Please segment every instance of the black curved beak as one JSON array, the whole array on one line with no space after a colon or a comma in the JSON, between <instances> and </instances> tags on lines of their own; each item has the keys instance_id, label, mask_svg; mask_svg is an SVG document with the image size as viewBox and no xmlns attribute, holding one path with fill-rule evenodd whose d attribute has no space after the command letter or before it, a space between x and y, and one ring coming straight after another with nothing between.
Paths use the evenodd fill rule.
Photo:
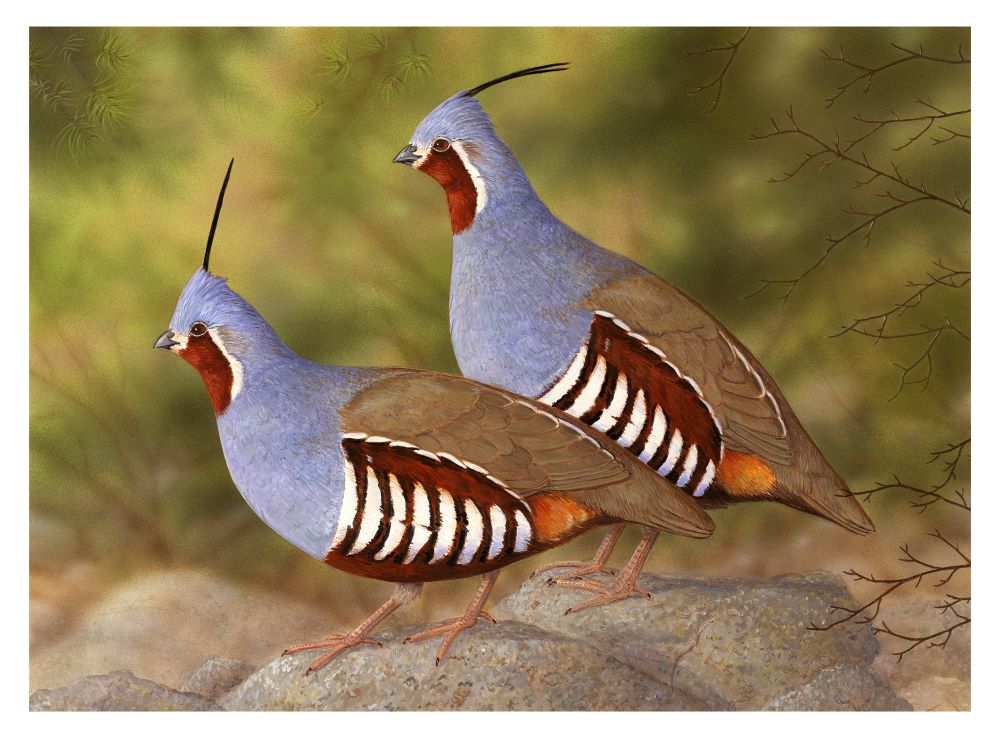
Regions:
<instances>
[{"instance_id":1,"label":"black curved beak","mask_svg":"<svg viewBox=\"0 0 1000 738\"><path fill-rule=\"evenodd\" d=\"M408 144L397 154L392 162L411 166L421 158L415 154L416 146L412 144Z\"/></svg>"},{"instance_id":2,"label":"black curved beak","mask_svg":"<svg viewBox=\"0 0 1000 738\"><path fill-rule=\"evenodd\" d=\"M153 346L155 348L168 349L180 343L172 339L174 335L172 331L168 330L159 336Z\"/></svg>"}]
</instances>

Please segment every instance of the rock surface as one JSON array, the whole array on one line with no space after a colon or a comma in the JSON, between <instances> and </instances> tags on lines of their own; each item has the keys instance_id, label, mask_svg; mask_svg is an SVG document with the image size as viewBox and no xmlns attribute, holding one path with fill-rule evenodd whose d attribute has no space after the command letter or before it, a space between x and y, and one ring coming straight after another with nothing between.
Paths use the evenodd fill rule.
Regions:
<instances>
[{"instance_id":1,"label":"rock surface","mask_svg":"<svg viewBox=\"0 0 1000 738\"><path fill-rule=\"evenodd\" d=\"M440 666L435 666L436 639L403 645L402 640L415 631L412 627L394 629L377 634L385 648L364 648L345 653L318 672L304 677L306 667L320 652L300 653L275 659L224 698L221 703L227 710L665 710L712 709L713 705L652 679L633 667L578 640L563 637L523 623L509 622L493 625L482 622L459 637Z\"/></svg>"},{"instance_id":2,"label":"rock surface","mask_svg":"<svg viewBox=\"0 0 1000 738\"><path fill-rule=\"evenodd\" d=\"M230 690L242 683L257 670L254 665L244 662L230 659L215 657L211 657L203 662L184 682L180 687L180 691L193 693L214 701Z\"/></svg>"},{"instance_id":3,"label":"rock surface","mask_svg":"<svg viewBox=\"0 0 1000 738\"><path fill-rule=\"evenodd\" d=\"M218 705L198 695L177 691L151 681L139 678L128 671L117 671L110 674L87 677L62 688L53 690L39 690L30 697L29 710L36 711L208 711L221 709Z\"/></svg>"},{"instance_id":4,"label":"rock surface","mask_svg":"<svg viewBox=\"0 0 1000 738\"><path fill-rule=\"evenodd\" d=\"M842 582L826 572L761 579L702 579L646 575L638 583L653 594L652 600L635 598L566 616L566 610L586 596L585 592L548 585L542 577L530 580L493 610L495 616L531 623L547 630L583 640L631 664L666 684L678 686L710 703L721 703L730 709L757 710L769 705L771 701L811 682L820 672L842 665L852 665L868 673L879 648L869 627L836 628L826 631L809 630L808 625L826 621L829 604L851 600ZM859 697L842 709L885 709L892 692L875 674L867 703ZM848 671L831 671L826 677L830 690L842 687L853 694L851 686L831 683L839 675L850 679ZM794 709L837 709L818 702L813 708L805 704L806 693L800 694Z\"/></svg>"},{"instance_id":5,"label":"rock surface","mask_svg":"<svg viewBox=\"0 0 1000 738\"><path fill-rule=\"evenodd\" d=\"M126 669L154 681L176 687L211 654L258 664L280 652L285 645L330 631L331 614L279 595L245 588L206 572L185 570L159 572L127 582L82 611L72 629L32 655L29 689L51 688L85 676Z\"/></svg>"},{"instance_id":6,"label":"rock surface","mask_svg":"<svg viewBox=\"0 0 1000 738\"><path fill-rule=\"evenodd\" d=\"M882 651L875 661L875 671L887 681L899 695L911 703L916 710L950 710L967 711L971 709L971 627L962 627L953 632L945 648L920 645L899 659L893 654L910 644L890 639L883 640ZM955 623L956 617L940 610L941 599L899 603L882 613L882 619L905 633L935 633Z\"/></svg>"},{"instance_id":7,"label":"rock surface","mask_svg":"<svg viewBox=\"0 0 1000 738\"><path fill-rule=\"evenodd\" d=\"M198 659L171 684L183 684L181 692L123 673L89 678L61 690L37 692L31 699L32 709L206 709L215 705L235 710L911 710L886 681L906 686L915 699L938 685L927 679L964 679L961 665L942 662L925 672L891 671L883 658L873 667L879 647L868 626L810 630L810 623L824 623L830 604L851 601L843 584L830 574L789 575L767 579L717 579L646 575L639 581L654 598L636 598L566 616L566 609L590 595L582 591L546 585L545 577L531 579L491 610L499 624L481 622L458 637L441 666L434 665L439 639L402 644L420 626L402 625L376 633L384 648L363 647L347 652L313 675L303 674L319 651L275 658L256 671L247 664L245 639L262 649L261 664L278 643L292 643L310 631L326 632L325 622L305 622L295 607L226 592L217 579L203 581L189 573L170 586L184 585L191 593L181 604L166 596L164 580L155 578L128 589L105 602L83 620L89 627L72 635L74 646L83 647L88 638L113 642L121 660L154 662L179 639L194 652L196 646L242 658ZM130 618L151 620L158 627L144 636L128 631ZM255 642L264 621L275 623L266 645ZM252 631L243 621L255 618Z\"/></svg>"}]
</instances>

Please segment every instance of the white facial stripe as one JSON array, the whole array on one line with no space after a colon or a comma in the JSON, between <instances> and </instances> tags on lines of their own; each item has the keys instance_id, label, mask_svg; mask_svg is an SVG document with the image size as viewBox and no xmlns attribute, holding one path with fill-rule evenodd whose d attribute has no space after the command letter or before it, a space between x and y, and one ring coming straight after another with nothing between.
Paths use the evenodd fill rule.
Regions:
<instances>
[{"instance_id":1,"label":"white facial stripe","mask_svg":"<svg viewBox=\"0 0 1000 738\"><path fill-rule=\"evenodd\" d=\"M464 509L467 522L466 535L462 552L456 563L462 565L470 563L478 550L482 541L484 530L482 514L476 505L467 498L464 502Z\"/></svg>"},{"instance_id":2,"label":"white facial stripe","mask_svg":"<svg viewBox=\"0 0 1000 738\"><path fill-rule=\"evenodd\" d=\"M491 540L489 549L486 559L491 560L495 558L502 550L504 540L506 532L507 518L501 509L496 505L492 505L489 512L491 528Z\"/></svg>"},{"instance_id":3,"label":"white facial stripe","mask_svg":"<svg viewBox=\"0 0 1000 738\"><path fill-rule=\"evenodd\" d=\"M374 538L378 530L382 516L381 503L382 493L373 469L369 466L367 474L367 486L365 496L365 503L358 535L348 555L355 555L367 546Z\"/></svg>"},{"instance_id":4,"label":"white facial stripe","mask_svg":"<svg viewBox=\"0 0 1000 738\"><path fill-rule=\"evenodd\" d=\"M439 497L439 515L441 522L434 548L434 553L429 563L435 563L442 560L448 556L454 543L457 524L456 511L453 499L447 491L437 490Z\"/></svg>"},{"instance_id":5,"label":"white facial stripe","mask_svg":"<svg viewBox=\"0 0 1000 738\"><path fill-rule=\"evenodd\" d=\"M219 349L228 362L233 376L232 385L230 395L230 401L234 400L242 389L243 379L243 368L241 363L227 351L217 330L211 327L208 331L209 335L214 343ZM188 339L185 335L185 347Z\"/></svg>"},{"instance_id":6,"label":"white facial stripe","mask_svg":"<svg viewBox=\"0 0 1000 738\"><path fill-rule=\"evenodd\" d=\"M177 344L170 347L170 351L179 352L185 350L188 344L188 337L186 334L174 333L171 340L175 341Z\"/></svg>"},{"instance_id":7,"label":"white facial stripe","mask_svg":"<svg viewBox=\"0 0 1000 738\"><path fill-rule=\"evenodd\" d=\"M343 541L350 526L353 522L356 514L358 501L354 465L350 460L345 459L344 470L344 492L338 521L334 538L331 544L331 549L336 549Z\"/></svg>"},{"instance_id":8,"label":"white facial stripe","mask_svg":"<svg viewBox=\"0 0 1000 738\"><path fill-rule=\"evenodd\" d=\"M470 176L472 180L477 194L476 215L486 206L487 196L485 182L479 171L471 162L460 141L453 141L451 147L455 150Z\"/></svg>"}]
</instances>

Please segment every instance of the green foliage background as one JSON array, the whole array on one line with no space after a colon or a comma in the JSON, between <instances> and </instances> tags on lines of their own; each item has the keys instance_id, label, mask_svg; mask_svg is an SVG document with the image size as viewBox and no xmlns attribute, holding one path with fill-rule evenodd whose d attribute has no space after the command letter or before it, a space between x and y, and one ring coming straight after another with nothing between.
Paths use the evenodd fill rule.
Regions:
<instances>
[{"instance_id":1,"label":"green foliage background","mask_svg":"<svg viewBox=\"0 0 1000 738\"><path fill-rule=\"evenodd\" d=\"M855 334L829 338L854 318L880 312L907 297L938 260L956 269L969 269L969 217L938 203L921 203L879 221L870 240L848 239L782 303L774 289L747 300L763 279L795 276L859 219L842 211L849 203L870 207L884 186L853 189L861 173L846 165L809 166L788 183L769 183L811 149L794 135L752 142L793 104L800 125L830 140L855 136L870 128L854 118L926 114L918 98L948 111L969 108L969 67L916 60L887 70L827 107L825 101L857 72L821 57L821 49L877 66L900 56L893 43L946 57L970 52L967 29L753 29L731 64L717 110L707 114L716 90L686 94L713 79L729 55L688 53L738 39L743 29L239 29L38 29L30 35L31 535L33 573L52 572L74 559L94 562L109 581L149 567L193 565L331 603L347 621L372 605L383 590L314 563L264 527L242 501L227 475L208 399L195 372L151 344L168 323L178 293L199 262L217 193L229 157L237 159L216 240L213 268L252 302L299 354L327 363L399 365L457 372L447 333L451 230L438 184L390 162L422 117L444 97L516 68L552 61L571 60L571 72L517 81L485 92L482 102L553 212L601 244L632 257L692 294L741 337L767 365L828 457L857 490L898 475L930 484L939 470L926 464L930 452L969 435L969 343L950 330L935 345L929 383L899 387L901 365L920 357L928 337L875 342ZM672 539L658 545L650 570L764 574L801 570L894 567L894 547L935 527L966 541L968 520L939 504L918 520L902 497L884 494L868 504L881 533L864 541L795 511L761 503L716 513L718 533L706 542ZM923 124L888 125L861 147L882 167L892 162L932 190L969 196L969 145L962 137L935 145L941 126L896 152ZM931 290L898 327L902 332L948 320L968 334L968 288ZM433 607L447 611L472 583L441 586ZM599 533L557 551L558 557L589 556ZM510 589L539 562L532 560L501 580ZM952 129L968 134L967 116L954 119ZM965 465L952 486L966 485Z\"/></svg>"}]
</instances>

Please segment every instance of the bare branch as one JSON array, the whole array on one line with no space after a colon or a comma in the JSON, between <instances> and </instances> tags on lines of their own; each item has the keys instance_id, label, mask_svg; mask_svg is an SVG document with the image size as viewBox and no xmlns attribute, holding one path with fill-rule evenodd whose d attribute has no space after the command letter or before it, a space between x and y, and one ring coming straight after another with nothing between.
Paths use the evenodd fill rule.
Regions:
<instances>
[{"instance_id":1,"label":"bare branch","mask_svg":"<svg viewBox=\"0 0 1000 738\"><path fill-rule=\"evenodd\" d=\"M821 154L825 153L840 161L854 165L874 176L872 180L882 177L915 193L926 199L933 200L968 214L972 214L967 205L958 199L953 200L930 191L922 184L918 185L913 183L906 178L895 163L891 163L892 172L873 166L864 153L860 158L849 155L847 148L841 148L838 142L828 143L816 135L800 127L795 118L793 109L790 107L786 114L791 126L783 129L772 119L773 130L767 133L751 135L751 140L763 140L785 135L801 136L815 143L820 148L810 155L810 160ZM795 172L801 171L801 165Z\"/></svg>"},{"instance_id":2,"label":"bare branch","mask_svg":"<svg viewBox=\"0 0 1000 738\"><path fill-rule=\"evenodd\" d=\"M887 597L909 583L919 588L928 578L937 579L931 586L942 587L950 582L957 573L971 568L971 559L962 552L958 545L936 530L929 535L947 546L950 551L958 555L960 561L937 564L929 562L913 554L906 544L901 547L901 561L918 567L917 571L905 576L884 578L860 573L853 569L843 572L855 580L881 586L877 593L863 605L857 606L832 605L828 608L835 616L830 622L823 624L809 623L808 629L820 631L829 630L845 623L866 624L872 623L879 615ZM949 612L957 619L949 627L924 634L904 633L889 626L883 618L880 625L873 626L873 631L901 640L910 645L895 654L899 659L918 645L926 644L930 647L944 647L954 631L971 623L970 615L958 611L958 606L971 604L971 597L946 594L944 602L936 607L944 613Z\"/></svg>"},{"instance_id":3,"label":"bare branch","mask_svg":"<svg viewBox=\"0 0 1000 738\"><path fill-rule=\"evenodd\" d=\"M934 199L928 196L915 197L909 200L898 198L887 191L883 196L894 203L876 212L861 211L852 207L844 211L851 215L862 216L863 220L837 237L826 236L827 246L816 260L795 277L784 279L762 279L760 287L745 296L753 297L772 287L784 286L785 290L781 296L783 302L788 300L792 293L804 279L821 266L830 256L834 249L847 240L860 233L866 246L870 243L872 231L878 221L903 208L916 203Z\"/></svg>"},{"instance_id":4,"label":"bare branch","mask_svg":"<svg viewBox=\"0 0 1000 738\"><path fill-rule=\"evenodd\" d=\"M894 151L901 151L920 139L940 121L949 118L969 114L972 109L967 109L958 111L946 112L932 105L929 101L918 100L914 101L935 111L930 114L919 116L902 117L891 111L889 118L869 118L859 115L854 115L854 120L874 126L857 138L852 140L844 149L845 152L849 151L856 145L888 126L920 122L924 124L921 129L902 144L892 149ZM942 130L946 130L942 125Z\"/></svg>"},{"instance_id":5,"label":"bare branch","mask_svg":"<svg viewBox=\"0 0 1000 738\"><path fill-rule=\"evenodd\" d=\"M963 460L968 458L972 438L967 438L931 453L928 463L942 462L943 466L943 475L940 481L929 486L921 486L905 482L895 475L892 483L878 483L870 489L850 493L863 498L867 501L876 493L892 490L898 490L911 493L915 496L909 503L921 513L934 504L940 502L968 511L971 507L962 489L956 489L952 497L942 491L957 480L959 468Z\"/></svg>"},{"instance_id":6,"label":"bare branch","mask_svg":"<svg viewBox=\"0 0 1000 738\"><path fill-rule=\"evenodd\" d=\"M743 42L747 37L750 31L748 26L737 41L727 41L724 45L716 47L707 47L699 51L688 51L687 56L700 56L718 52L729 52L728 58L716 77L707 83L689 91L687 94L692 95L701 93L715 87L716 91L712 104L706 113L713 113L720 101L726 76Z\"/></svg>"},{"instance_id":7,"label":"bare branch","mask_svg":"<svg viewBox=\"0 0 1000 738\"><path fill-rule=\"evenodd\" d=\"M868 66L847 58L842 46L838 56L832 56L824 50L820 50L821 55L824 60L842 64L858 72L855 76L839 87L834 95L826 100L826 106L830 107L849 90L856 85L863 86L863 92L868 93L875 77L889 69L916 60L952 65L970 64L970 60L965 56L960 45L957 58L938 57L924 53L921 46L915 51L896 44L891 44L901 55L887 63L877 66Z\"/></svg>"}]
</instances>

